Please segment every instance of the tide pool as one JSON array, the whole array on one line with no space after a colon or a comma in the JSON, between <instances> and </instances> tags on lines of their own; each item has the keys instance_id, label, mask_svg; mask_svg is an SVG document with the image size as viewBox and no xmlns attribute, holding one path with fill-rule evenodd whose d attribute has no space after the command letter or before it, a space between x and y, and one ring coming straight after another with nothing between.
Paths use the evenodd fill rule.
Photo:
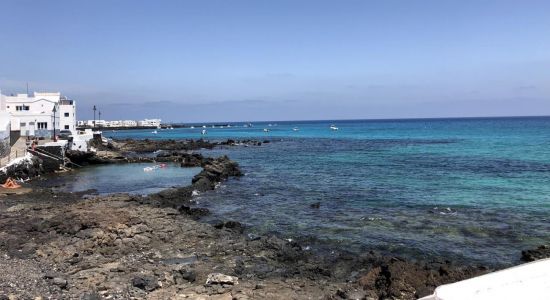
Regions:
<instances>
[{"instance_id":1,"label":"tide pool","mask_svg":"<svg viewBox=\"0 0 550 300\"><path fill-rule=\"evenodd\" d=\"M154 193L170 187L191 185L191 179L203 169L199 168L181 168L179 164L171 163L166 164L166 168L155 168L156 164L152 163L131 163L127 164L117 164L93 166L86 167L67 174L63 174L48 181L48 185L57 182L59 190L67 192L78 192L90 190L97 190L98 194L128 193L138 195L144 195ZM153 168L153 170L146 169L144 168Z\"/></svg>"}]
</instances>

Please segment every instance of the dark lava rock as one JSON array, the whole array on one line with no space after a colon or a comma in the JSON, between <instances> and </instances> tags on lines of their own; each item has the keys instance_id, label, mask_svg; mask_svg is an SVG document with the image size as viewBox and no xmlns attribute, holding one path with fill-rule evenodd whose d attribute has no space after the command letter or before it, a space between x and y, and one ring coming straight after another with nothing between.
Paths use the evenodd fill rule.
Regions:
<instances>
[{"instance_id":1,"label":"dark lava rock","mask_svg":"<svg viewBox=\"0 0 550 300\"><path fill-rule=\"evenodd\" d=\"M217 224L213 226L218 229L225 229L223 228L239 233L243 233L244 231L244 227L240 222L234 221L226 221L228 222L223 222L217 223Z\"/></svg>"},{"instance_id":2,"label":"dark lava rock","mask_svg":"<svg viewBox=\"0 0 550 300\"><path fill-rule=\"evenodd\" d=\"M69 150L65 152L66 157L70 159L71 161L72 162L82 166L91 165L107 164L111 162L112 161L107 160L96 155L96 153L92 152L87 152L79 151Z\"/></svg>"},{"instance_id":3,"label":"dark lava rock","mask_svg":"<svg viewBox=\"0 0 550 300\"><path fill-rule=\"evenodd\" d=\"M423 264L410 262L395 258L383 261L374 266L358 280L359 285L366 291L374 292L377 294L369 296L382 299L414 299L426 296L432 293L437 286L466 279L483 274L487 272L486 268L464 267L459 267L451 265L448 263L439 263Z\"/></svg>"},{"instance_id":4,"label":"dark lava rock","mask_svg":"<svg viewBox=\"0 0 550 300\"><path fill-rule=\"evenodd\" d=\"M190 282L194 282L196 281L196 277L197 275L195 271L193 270L192 270L183 269L179 271L182 278L187 281Z\"/></svg>"},{"instance_id":5,"label":"dark lava rock","mask_svg":"<svg viewBox=\"0 0 550 300\"><path fill-rule=\"evenodd\" d=\"M317 202L312 204L311 203L310 208L319 209L321 204L320 202Z\"/></svg>"},{"instance_id":6,"label":"dark lava rock","mask_svg":"<svg viewBox=\"0 0 550 300\"><path fill-rule=\"evenodd\" d=\"M200 191L214 190L216 183L220 182L232 176L242 176L242 172L241 172L237 163L231 160L227 156L223 156L215 159L205 159L202 164L203 170L192 179L193 186Z\"/></svg>"},{"instance_id":7,"label":"dark lava rock","mask_svg":"<svg viewBox=\"0 0 550 300\"><path fill-rule=\"evenodd\" d=\"M210 213L210 211L206 208L192 208L188 206L183 205L181 206L180 206L178 210L182 213L186 214L194 218L194 219L198 219L203 216L209 215Z\"/></svg>"},{"instance_id":8,"label":"dark lava rock","mask_svg":"<svg viewBox=\"0 0 550 300\"><path fill-rule=\"evenodd\" d=\"M49 171L53 172L59 169L59 164L52 170L44 168L43 162L44 161L34 156L33 156L29 162L22 163L13 165L7 167L5 172L0 172L0 183L4 183L9 177L15 178L26 179L32 178Z\"/></svg>"},{"instance_id":9,"label":"dark lava rock","mask_svg":"<svg viewBox=\"0 0 550 300\"><path fill-rule=\"evenodd\" d=\"M541 259L550 258L550 246L546 245L542 245L534 249L523 250L521 254L521 260L526 262L530 262Z\"/></svg>"},{"instance_id":10,"label":"dark lava rock","mask_svg":"<svg viewBox=\"0 0 550 300\"><path fill-rule=\"evenodd\" d=\"M176 140L172 139L164 140L152 140L148 139L142 140L124 139L126 140L118 140L116 141L123 144L120 150L127 151L133 151L139 153L152 152L160 150L173 151L183 151L205 149L211 149L215 147L217 143L212 143L201 139L199 140Z\"/></svg>"},{"instance_id":11,"label":"dark lava rock","mask_svg":"<svg viewBox=\"0 0 550 300\"><path fill-rule=\"evenodd\" d=\"M158 281L155 277L147 275L139 274L134 277L131 282L133 286L146 291L152 291L160 287L158 283Z\"/></svg>"}]
</instances>

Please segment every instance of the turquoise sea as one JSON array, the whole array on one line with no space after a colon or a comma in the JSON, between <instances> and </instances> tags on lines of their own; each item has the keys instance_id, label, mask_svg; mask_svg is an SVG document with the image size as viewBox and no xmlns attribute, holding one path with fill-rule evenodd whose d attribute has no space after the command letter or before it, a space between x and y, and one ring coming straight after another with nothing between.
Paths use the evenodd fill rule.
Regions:
<instances>
[{"instance_id":1,"label":"turquoise sea","mask_svg":"<svg viewBox=\"0 0 550 300\"><path fill-rule=\"evenodd\" d=\"M178 139L183 138L228 139L255 139L272 141L259 147L233 147L203 151L210 155L227 154L241 165L247 176L227 182L215 191L199 195L196 200L214 213L211 219L233 219L249 225L251 234L273 233L300 241L314 250L340 248L359 252L372 249L413 258L441 257L504 266L518 261L521 250L550 242L550 117L517 117L513 118L481 118L447 119L255 122L252 127L244 127L245 123L230 123L232 127L214 128L208 123L207 134L201 137L202 127L161 130L156 135L147 130L104 132L107 137L118 138ZM318 201L320 208L309 207ZM339 130L330 130L334 124Z\"/></svg>"}]
</instances>

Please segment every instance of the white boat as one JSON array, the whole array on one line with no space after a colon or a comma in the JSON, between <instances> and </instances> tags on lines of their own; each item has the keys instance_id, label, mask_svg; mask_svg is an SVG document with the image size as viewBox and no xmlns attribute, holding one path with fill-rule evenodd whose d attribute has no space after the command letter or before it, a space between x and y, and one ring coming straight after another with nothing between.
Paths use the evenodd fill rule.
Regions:
<instances>
[{"instance_id":1,"label":"white boat","mask_svg":"<svg viewBox=\"0 0 550 300\"><path fill-rule=\"evenodd\" d=\"M270 130L266 128L264 128L263 131L265 132L269 132Z\"/></svg>"},{"instance_id":2,"label":"white boat","mask_svg":"<svg viewBox=\"0 0 550 300\"><path fill-rule=\"evenodd\" d=\"M201 132L202 135L206 135L207 134L207 130L203 129Z\"/></svg>"},{"instance_id":3,"label":"white boat","mask_svg":"<svg viewBox=\"0 0 550 300\"><path fill-rule=\"evenodd\" d=\"M550 259L543 259L524 264L488 274L457 282L440 286L436 288L434 293L419 300L461 300L463 299L474 300L543 299L547 299L550 294Z\"/></svg>"},{"instance_id":4,"label":"white boat","mask_svg":"<svg viewBox=\"0 0 550 300\"><path fill-rule=\"evenodd\" d=\"M189 128L193 129L196 127L192 126Z\"/></svg>"},{"instance_id":5,"label":"white boat","mask_svg":"<svg viewBox=\"0 0 550 300\"><path fill-rule=\"evenodd\" d=\"M298 127L294 127L293 130L294 131L299 131L299 128Z\"/></svg>"},{"instance_id":6,"label":"white boat","mask_svg":"<svg viewBox=\"0 0 550 300\"><path fill-rule=\"evenodd\" d=\"M206 125L203 125L202 128L206 128Z\"/></svg>"},{"instance_id":7,"label":"white boat","mask_svg":"<svg viewBox=\"0 0 550 300\"><path fill-rule=\"evenodd\" d=\"M335 130L335 131L340 129L333 124L331 126L330 124L330 128L331 130Z\"/></svg>"},{"instance_id":8,"label":"white boat","mask_svg":"<svg viewBox=\"0 0 550 300\"><path fill-rule=\"evenodd\" d=\"M158 134L157 130L153 130L155 131L152 131L152 134Z\"/></svg>"}]
</instances>

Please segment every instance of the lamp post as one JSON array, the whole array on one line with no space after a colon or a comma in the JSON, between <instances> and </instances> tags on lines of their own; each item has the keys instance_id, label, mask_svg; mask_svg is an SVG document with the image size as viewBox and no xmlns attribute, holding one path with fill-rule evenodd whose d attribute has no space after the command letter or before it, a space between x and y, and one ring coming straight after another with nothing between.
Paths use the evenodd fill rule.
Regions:
<instances>
[{"instance_id":1,"label":"lamp post","mask_svg":"<svg viewBox=\"0 0 550 300\"><path fill-rule=\"evenodd\" d=\"M56 113L57 111L56 106L55 104L52 111L53 113L53 137L54 143L57 139L56 138Z\"/></svg>"},{"instance_id":2,"label":"lamp post","mask_svg":"<svg viewBox=\"0 0 550 300\"><path fill-rule=\"evenodd\" d=\"M96 106L94 105L93 107L94 115L93 128L95 128L96 122Z\"/></svg>"},{"instance_id":3,"label":"lamp post","mask_svg":"<svg viewBox=\"0 0 550 300\"><path fill-rule=\"evenodd\" d=\"M101 120L101 112L99 109L98 115L98 117L99 115L98 120ZM100 124L100 126L101 126L101 125Z\"/></svg>"}]
</instances>

